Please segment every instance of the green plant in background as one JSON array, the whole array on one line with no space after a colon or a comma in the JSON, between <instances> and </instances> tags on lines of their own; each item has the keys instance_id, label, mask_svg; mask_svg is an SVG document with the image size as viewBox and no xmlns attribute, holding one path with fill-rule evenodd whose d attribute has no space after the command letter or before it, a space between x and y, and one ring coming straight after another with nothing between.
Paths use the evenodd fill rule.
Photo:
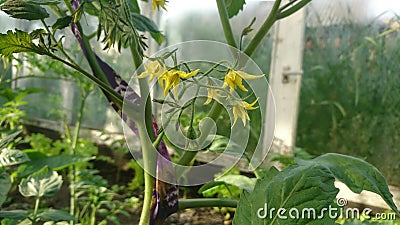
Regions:
<instances>
[{"instance_id":1,"label":"green plant in background","mask_svg":"<svg viewBox=\"0 0 400 225\"><path fill-rule=\"evenodd\" d=\"M78 212L80 224L85 225L109 224L106 222L110 221L117 225L121 224L119 220L119 214L123 215L129 218L130 216L128 210L137 208L138 199L134 197L126 197L121 201L114 199L118 196L117 192L121 191L121 187L115 186L108 188L108 181L96 174L99 172L95 170L82 170L77 174L78 178L76 181L76 194L79 199L79 208ZM99 216L105 218L100 220L98 218Z\"/></svg>"},{"instance_id":2,"label":"green plant in background","mask_svg":"<svg viewBox=\"0 0 400 225\"><path fill-rule=\"evenodd\" d=\"M33 197L35 198L34 205L31 210L4 210L0 211L0 218L4 218L1 223L2 225L15 224L36 224L40 221L67 221L76 219L65 211L53 209L41 208L40 205L44 197L53 196L60 188L63 181L61 176L46 165L42 164L42 168L32 173L27 177L22 179L18 187L21 195L28 198ZM0 205L2 205L6 199L7 194L12 186L12 178L9 174L9 167L16 165L27 163L30 159L27 154L22 151L9 149L13 144L13 140L20 132L2 138L0 157L0 169L1 177L0 188L1 192Z\"/></svg>"},{"instance_id":3,"label":"green plant in background","mask_svg":"<svg viewBox=\"0 0 400 225\"><path fill-rule=\"evenodd\" d=\"M400 43L399 29L390 27L398 22L398 18L394 18L386 24L382 24L379 19L369 24L359 24L349 21L333 26L320 26L306 28L306 33L308 40L304 55L304 75L302 79L301 99L297 137L297 144L312 154L318 155L329 152L337 152L363 158L377 167L384 173L390 183L395 185L400 183L398 173L400 169L399 138L398 127L400 127L399 112L399 89L400 79L398 75L400 54L397 50Z\"/></svg>"},{"instance_id":4,"label":"green plant in background","mask_svg":"<svg viewBox=\"0 0 400 225\"><path fill-rule=\"evenodd\" d=\"M106 63L94 53L89 42L93 35L86 36L80 22L85 14L94 15L98 20L98 38L108 49L114 46L119 50L129 47L136 70L141 66L144 55L143 51L146 47L145 39L138 31L149 31L155 40L161 41L162 35L152 21L141 15L137 1L114 1L106 3L102 1L73 1L62 6L60 2L50 0L29 2L17 0L8 0L0 6L3 11L15 18L40 21L44 28L29 33L21 30L9 31L5 34L0 34L0 54L7 56L15 53L32 52L38 55L44 55L82 74L89 79L91 84L99 86L111 105L128 124L133 131L139 133L143 156L144 171L144 200L139 225L162 224L166 217L179 209L202 207L228 207L237 208L232 224L334 224L338 216L319 218L294 218L284 219L276 215L260 218L257 213L266 203L270 207L287 209L295 207L299 209L312 208L319 210L334 206L334 201L338 191L334 184L335 179L340 180L356 193L366 190L379 194L396 213L400 215L382 174L373 166L360 159L344 155L331 153L309 160L299 160L280 171L272 167L266 171L255 170L255 178L250 178L236 174L232 174L216 178L215 182L204 186L203 190L223 186L228 187L229 196L235 198L241 192L239 201L226 198L227 192L218 192L222 198L177 199L177 186L166 183L151 175L157 170L174 175L167 164L155 159L155 149L169 161L169 156L163 140L163 128L158 129L152 115L151 98L146 99L149 87L145 76L157 77L158 84L164 89L164 95L179 98L177 88L178 84L194 84L201 88L206 88L212 105L207 115L211 119L217 121L224 110L218 102L211 100L219 95L232 101L232 112L235 122L246 124L251 120L247 110L256 110L257 99L250 101L249 96L233 96L231 89L240 89L245 93L249 87L243 85L242 81L259 77L250 75L232 65L216 64L206 71L194 68L190 64L178 62L172 51L145 65L146 71L137 77L142 98ZM21 177L41 171L44 165L53 169L59 169L68 166L71 195L70 214L90 224L96 224L96 212L104 212L111 216L105 220L117 221L114 216L123 212L119 206L112 206L114 192L110 191L103 179L95 176L92 181L81 180L86 174L93 175L94 171L86 171L72 163L86 161L91 157L83 158L77 154L78 139L87 92L81 92L85 94L80 101L78 117L74 133L67 130L67 139L70 144L66 150L66 155L46 156L37 152L27 152L28 157L36 160L17 172ZM241 10L245 2L217 0L218 11L227 43L232 47L243 46L243 52L251 56L275 22L293 14L307 4L307 0L295 0L282 5L280 0L275 1L271 12L253 38L245 45L236 42L229 20ZM56 33L70 25L92 71L89 72L72 58ZM193 141L198 135L195 128L196 98L184 105L168 102L173 106L170 114L190 114L186 136ZM135 109L143 106L144 113L143 117L136 117L136 110L130 119L122 111L123 93L128 93L128 105ZM221 146L235 154L235 145L229 145L224 138L216 138L207 150L221 151ZM188 166L192 165L197 153L180 149L179 164ZM204 84L211 72L217 72L225 84L221 87ZM343 114L342 106L334 101L323 100L317 103L329 107L331 115L336 115L336 110ZM58 18L49 29L47 9L51 9ZM78 208L78 203L80 187L85 187L82 195L86 201L82 208ZM168 67L163 61L169 58L173 59L174 65ZM242 33L242 37L252 30L249 25ZM157 5L164 6L165 1L152 1ZM332 117L333 124L337 125L336 117ZM244 153L243 158L249 159L248 155ZM205 124L205 131L209 130ZM65 163L68 158L70 163ZM102 33L104 38L100 40Z\"/></svg>"}]
</instances>

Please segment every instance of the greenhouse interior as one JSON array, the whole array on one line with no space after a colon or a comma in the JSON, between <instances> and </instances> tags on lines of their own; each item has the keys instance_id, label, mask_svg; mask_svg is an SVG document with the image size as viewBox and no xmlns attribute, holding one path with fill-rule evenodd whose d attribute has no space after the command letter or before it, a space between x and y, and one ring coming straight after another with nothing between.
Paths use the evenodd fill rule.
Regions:
<instances>
[{"instance_id":1,"label":"greenhouse interior","mask_svg":"<svg viewBox=\"0 0 400 225\"><path fill-rule=\"evenodd\" d=\"M0 225L7 225L188 225L329 224L356 225L367 224L400 225L400 2L396 0L160 0L0 0L0 187Z\"/></svg>"}]
</instances>

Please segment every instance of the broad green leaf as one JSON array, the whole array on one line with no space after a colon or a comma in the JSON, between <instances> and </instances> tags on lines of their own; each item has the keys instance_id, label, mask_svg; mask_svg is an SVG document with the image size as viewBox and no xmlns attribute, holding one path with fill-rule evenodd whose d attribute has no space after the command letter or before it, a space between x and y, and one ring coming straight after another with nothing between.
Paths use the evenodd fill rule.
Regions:
<instances>
[{"instance_id":1,"label":"broad green leaf","mask_svg":"<svg viewBox=\"0 0 400 225\"><path fill-rule=\"evenodd\" d=\"M34 52L41 55L46 53L47 51L37 46L33 43L31 38L29 34L27 32L21 31L16 29L15 32L11 31L12 30L7 31L7 34L0 34L0 54L6 56L8 56L14 53L27 52Z\"/></svg>"},{"instance_id":2,"label":"broad green leaf","mask_svg":"<svg viewBox=\"0 0 400 225\"><path fill-rule=\"evenodd\" d=\"M0 211L0 218L7 218L15 220L22 220L28 217L29 215L28 211L22 210L12 210L8 211Z\"/></svg>"},{"instance_id":3,"label":"broad green leaf","mask_svg":"<svg viewBox=\"0 0 400 225\"><path fill-rule=\"evenodd\" d=\"M256 183L256 179L254 178L250 178L243 175L225 175L227 176L223 176L216 179L216 181L222 181L226 183L227 184L235 186L243 190L245 190L249 192L252 192Z\"/></svg>"},{"instance_id":4,"label":"broad green leaf","mask_svg":"<svg viewBox=\"0 0 400 225\"><path fill-rule=\"evenodd\" d=\"M224 0L228 13L229 18L231 18L239 13L239 11L243 9L243 7L246 3L245 4L245 0Z\"/></svg>"},{"instance_id":5,"label":"broad green leaf","mask_svg":"<svg viewBox=\"0 0 400 225\"><path fill-rule=\"evenodd\" d=\"M64 221L77 220L75 217L66 212L61 210L49 209L47 210L42 212L37 216L39 217L41 221Z\"/></svg>"},{"instance_id":6,"label":"broad green leaf","mask_svg":"<svg viewBox=\"0 0 400 225\"><path fill-rule=\"evenodd\" d=\"M158 29L157 25L150 19L140 14L136 13L132 13L132 20L135 27L137 29L144 32L147 31L153 33L159 33L160 31Z\"/></svg>"},{"instance_id":7,"label":"broad green leaf","mask_svg":"<svg viewBox=\"0 0 400 225\"><path fill-rule=\"evenodd\" d=\"M330 207L334 204L334 200L338 192L334 185L334 179L329 170L322 166L309 164L305 166L289 166L281 172L268 181L261 179L257 181L256 185L252 193L243 190L233 221L233 225L283 224L281 225L292 224L314 224L320 215L322 210ZM307 214L309 209L315 210L315 215L311 211L309 217L294 216L294 217L289 216L288 212L293 209L298 211L301 214L303 210ZM276 212L280 208L287 210L284 216L287 216L287 219L280 218ZM334 224L334 219L324 220L324 225ZM274 212L270 213L272 208L276 208ZM324 217L329 216L325 212ZM270 177L264 178L268 180Z\"/></svg>"},{"instance_id":8,"label":"broad green leaf","mask_svg":"<svg viewBox=\"0 0 400 225\"><path fill-rule=\"evenodd\" d=\"M305 161L301 160L295 160L300 165L317 164L329 169L333 176L337 179L345 184L355 193L359 193L363 190L370 191L380 195L387 204L400 216L400 213L397 208L393 200L393 195L390 193L387 182L382 174L377 168L361 159L350 156L339 154L333 153L329 153L318 157L312 160Z\"/></svg>"},{"instance_id":9,"label":"broad green leaf","mask_svg":"<svg viewBox=\"0 0 400 225\"><path fill-rule=\"evenodd\" d=\"M0 140L0 149L2 149L8 145L16 139L17 137L22 131L18 131L13 133L12 133L8 135L7 135Z\"/></svg>"},{"instance_id":10,"label":"broad green leaf","mask_svg":"<svg viewBox=\"0 0 400 225\"><path fill-rule=\"evenodd\" d=\"M26 162L30 160L28 156L22 151L21 150L17 150L3 149L0 154L0 168L3 167L15 165L20 164Z\"/></svg>"},{"instance_id":11,"label":"broad green leaf","mask_svg":"<svg viewBox=\"0 0 400 225\"><path fill-rule=\"evenodd\" d=\"M1 10L8 14L9 15L14 18L20 19L33 20L41 20L49 17L49 15L46 10L42 7L38 5L26 2L27 1L19 0L11 0L7 1L1 5Z\"/></svg>"},{"instance_id":12,"label":"broad green leaf","mask_svg":"<svg viewBox=\"0 0 400 225\"><path fill-rule=\"evenodd\" d=\"M19 190L21 194L25 197L30 197L35 196L33 197L51 196L55 194L60 188L62 184L62 176L57 174L57 172L53 171L47 166L34 173L27 178L22 179L21 183L19 185Z\"/></svg>"},{"instance_id":13,"label":"broad green leaf","mask_svg":"<svg viewBox=\"0 0 400 225\"><path fill-rule=\"evenodd\" d=\"M63 29L67 27L71 24L73 18L70 16L66 16L58 19L57 20L52 26L53 31L57 30L58 28L58 30Z\"/></svg>"},{"instance_id":14,"label":"broad green leaf","mask_svg":"<svg viewBox=\"0 0 400 225\"><path fill-rule=\"evenodd\" d=\"M94 157L85 157L77 156L65 155L45 156L41 158L37 157L41 154L35 154L34 152L30 152L30 154L34 154L37 158L35 158L35 160L30 161L21 166L18 170L18 177L21 178L33 173L39 170L44 166L48 166L50 168L54 170L60 170L73 164L84 162L94 159Z\"/></svg>"},{"instance_id":15,"label":"broad green leaf","mask_svg":"<svg viewBox=\"0 0 400 225\"><path fill-rule=\"evenodd\" d=\"M7 195L11 187L11 182L10 175L3 170L1 170L0 173L0 208L2 204L3 204L7 197Z\"/></svg>"}]
</instances>

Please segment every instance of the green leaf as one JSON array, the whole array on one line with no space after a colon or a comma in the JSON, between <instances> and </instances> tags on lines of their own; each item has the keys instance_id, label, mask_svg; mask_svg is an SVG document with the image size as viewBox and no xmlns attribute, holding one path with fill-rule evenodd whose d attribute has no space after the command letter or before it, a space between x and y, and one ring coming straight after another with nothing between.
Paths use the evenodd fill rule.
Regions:
<instances>
[{"instance_id":1,"label":"green leaf","mask_svg":"<svg viewBox=\"0 0 400 225\"><path fill-rule=\"evenodd\" d=\"M41 221L64 221L77 220L75 217L66 212L61 210L49 209L47 210L42 212L37 216L39 217Z\"/></svg>"},{"instance_id":2,"label":"green leaf","mask_svg":"<svg viewBox=\"0 0 400 225\"><path fill-rule=\"evenodd\" d=\"M226 183L227 184L235 186L243 190L250 192L253 190L256 183L256 179L254 178L250 178L243 175L225 175L227 176L223 176L216 179L216 181L222 181Z\"/></svg>"},{"instance_id":3,"label":"green leaf","mask_svg":"<svg viewBox=\"0 0 400 225\"><path fill-rule=\"evenodd\" d=\"M28 0L25 2L37 5L56 5L60 3L60 1L56 0Z\"/></svg>"},{"instance_id":4,"label":"green leaf","mask_svg":"<svg viewBox=\"0 0 400 225\"><path fill-rule=\"evenodd\" d=\"M18 131L10 134L6 136L0 140L0 149L2 149L8 145L16 139L18 135L23 131L21 130L22 131Z\"/></svg>"},{"instance_id":5,"label":"green leaf","mask_svg":"<svg viewBox=\"0 0 400 225\"><path fill-rule=\"evenodd\" d=\"M36 156L36 159L28 162L21 166L18 170L18 176L19 178L24 177L35 172L39 170L45 166L45 165L54 170L60 170L71 165L82 162L88 161L94 159L94 157L83 157L79 156L63 155L59 155L51 156L47 157L42 154L35 154L35 152L30 152L28 155L32 154ZM39 155L44 156L40 158L39 159Z\"/></svg>"},{"instance_id":6,"label":"green leaf","mask_svg":"<svg viewBox=\"0 0 400 225\"><path fill-rule=\"evenodd\" d=\"M156 32L158 33L151 33L152 38L160 45L164 42L165 38L165 36L160 32Z\"/></svg>"},{"instance_id":7,"label":"green leaf","mask_svg":"<svg viewBox=\"0 0 400 225\"><path fill-rule=\"evenodd\" d=\"M73 17L70 16L66 16L58 19L57 20L52 26L52 30L54 31L58 29L59 30L63 29L67 27L71 24Z\"/></svg>"},{"instance_id":8,"label":"green leaf","mask_svg":"<svg viewBox=\"0 0 400 225\"><path fill-rule=\"evenodd\" d=\"M11 182L10 175L3 170L1 170L0 173L0 208L2 204L3 204L7 197L7 195L11 187Z\"/></svg>"},{"instance_id":9,"label":"green leaf","mask_svg":"<svg viewBox=\"0 0 400 225\"><path fill-rule=\"evenodd\" d=\"M400 216L400 213L397 208L393 200L393 195L390 193L387 182L382 174L377 168L361 159L350 156L340 154L332 153L328 153L311 160L306 161L302 160L295 160L300 165L318 164L330 170L330 171L334 177L348 186L354 193L359 193L363 190L370 191L380 195L387 204Z\"/></svg>"},{"instance_id":10,"label":"green leaf","mask_svg":"<svg viewBox=\"0 0 400 225\"><path fill-rule=\"evenodd\" d=\"M8 56L14 53L27 52L34 52L41 55L45 54L47 51L37 46L33 43L31 38L29 34L27 32L21 31L16 29L15 32L11 31L12 30L7 31L7 34L0 34L0 54L6 56Z\"/></svg>"},{"instance_id":11,"label":"green leaf","mask_svg":"<svg viewBox=\"0 0 400 225\"><path fill-rule=\"evenodd\" d=\"M243 154L243 147L233 142L228 138L224 136L220 135L215 135L215 136L211 144L207 150L218 153L223 153L232 155L237 157L241 157Z\"/></svg>"},{"instance_id":12,"label":"green leaf","mask_svg":"<svg viewBox=\"0 0 400 225\"><path fill-rule=\"evenodd\" d=\"M140 14L140 8L137 0L128 0L127 2L129 7L131 11L131 12Z\"/></svg>"},{"instance_id":13,"label":"green leaf","mask_svg":"<svg viewBox=\"0 0 400 225\"><path fill-rule=\"evenodd\" d=\"M157 25L150 19L140 14L136 13L132 13L132 21L136 29L137 29L144 32L147 31L153 33L159 33L160 31L158 29Z\"/></svg>"},{"instance_id":14,"label":"green leaf","mask_svg":"<svg viewBox=\"0 0 400 225\"><path fill-rule=\"evenodd\" d=\"M27 178L22 179L21 183L19 185L19 190L21 194L25 197L29 197L33 196L38 197L47 196L51 196L55 194L60 188L62 184L62 176L57 174L57 173L46 166L40 170L34 173Z\"/></svg>"},{"instance_id":15,"label":"green leaf","mask_svg":"<svg viewBox=\"0 0 400 225\"><path fill-rule=\"evenodd\" d=\"M7 1L1 5L1 10L8 14L9 15L14 18L20 19L33 20L41 20L49 17L49 15L46 10L42 7L35 4L32 4L22 0L10 0L8 1Z\"/></svg>"},{"instance_id":16,"label":"green leaf","mask_svg":"<svg viewBox=\"0 0 400 225\"><path fill-rule=\"evenodd\" d=\"M3 149L0 154L0 168L3 167L15 165L20 164L26 162L30 160L28 156L23 152L20 150L15 150Z\"/></svg>"},{"instance_id":17,"label":"green leaf","mask_svg":"<svg viewBox=\"0 0 400 225\"><path fill-rule=\"evenodd\" d=\"M231 18L238 14L240 10L242 10L244 5L246 4L245 1L246 0L224 0L228 13L229 18Z\"/></svg>"},{"instance_id":18,"label":"green leaf","mask_svg":"<svg viewBox=\"0 0 400 225\"><path fill-rule=\"evenodd\" d=\"M12 210L8 211L0 211L0 218L7 218L15 220L22 220L28 217L29 215L28 211L22 210Z\"/></svg>"},{"instance_id":19,"label":"green leaf","mask_svg":"<svg viewBox=\"0 0 400 225\"><path fill-rule=\"evenodd\" d=\"M269 177L258 180L252 193L243 190L233 221L233 225L283 224L309 224L319 218L313 219L312 212L310 217L290 217L287 212L292 209L296 209L301 214L303 210L314 209L316 218L320 216L322 209L328 209L333 202L338 192L334 185L334 179L329 170L322 166L309 164L305 166L288 166L281 172L268 181ZM280 208L287 210L285 215L287 219L278 218L276 211ZM329 218L322 224L335 224L335 219ZM272 208L276 208L274 212L270 213ZM327 212L323 215L327 217Z\"/></svg>"}]
</instances>

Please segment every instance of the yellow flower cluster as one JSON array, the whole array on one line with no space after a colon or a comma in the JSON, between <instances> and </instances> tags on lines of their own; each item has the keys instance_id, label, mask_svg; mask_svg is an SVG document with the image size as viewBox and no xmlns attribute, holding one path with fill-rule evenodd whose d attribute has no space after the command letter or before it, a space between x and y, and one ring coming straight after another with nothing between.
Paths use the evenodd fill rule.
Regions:
<instances>
[{"instance_id":1,"label":"yellow flower cluster","mask_svg":"<svg viewBox=\"0 0 400 225\"><path fill-rule=\"evenodd\" d=\"M177 92L177 88L179 84L181 79L187 79L191 77L192 77L198 73L199 69L193 71L189 73L179 70L167 70L165 66L166 65L161 65L158 61L154 61L147 64L144 64L145 70L145 71L140 74L137 78L142 78L149 77L149 82L150 82L155 78L157 78L159 84L164 90L164 95L166 96L171 88L173 88L176 96Z\"/></svg>"},{"instance_id":2,"label":"yellow flower cluster","mask_svg":"<svg viewBox=\"0 0 400 225\"><path fill-rule=\"evenodd\" d=\"M161 65L158 61L154 61L144 65L145 71L136 78L142 78L149 77L150 82L155 78L157 78L159 84L164 90L164 95L166 96L172 87L174 90L174 94L177 95L177 88L181 80L188 79L196 75L199 71L199 69L197 69L188 73L183 71L174 69L168 71L165 65ZM243 84L243 80L250 80L259 78L265 75L251 75L246 73L242 71L238 71L231 69L226 73L222 87L223 88L230 87L230 93L232 93L237 87L243 91L248 92L246 88ZM246 110L253 110L257 108L253 106L258 102L258 97L254 102L248 103L245 101L235 101L235 103L232 107L234 119L233 126L239 117L242 121L244 126L246 125L247 121L250 121L250 118ZM212 102L212 100L218 98L219 94L217 89L207 88L208 95L206 100L204 104L208 104Z\"/></svg>"}]
</instances>

